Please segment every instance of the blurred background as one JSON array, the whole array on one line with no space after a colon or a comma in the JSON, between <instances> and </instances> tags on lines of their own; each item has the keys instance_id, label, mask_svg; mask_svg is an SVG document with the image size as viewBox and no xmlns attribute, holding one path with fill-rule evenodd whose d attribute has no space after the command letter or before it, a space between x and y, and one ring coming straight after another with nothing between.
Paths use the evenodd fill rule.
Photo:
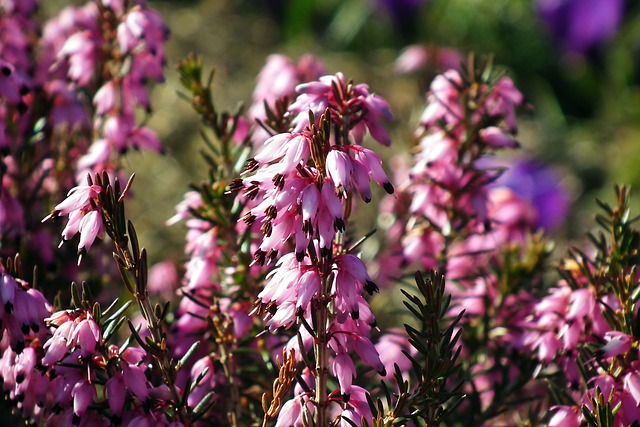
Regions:
<instances>
[{"instance_id":1,"label":"blurred background","mask_svg":"<svg viewBox=\"0 0 640 427\"><path fill-rule=\"evenodd\" d=\"M155 262L165 257L182 258L184 229L179 225L168 228L163 225L190 184L206 179L206 166L198 154L203 146L199 134L201 126L187 103L178 98L179 85L175 64L191 51L202 56L207 69L215 68L215 100L219 109L234 110L240 101L248 108L256 78L269 53L283 53L296 61L307 52L323 61L329 74L340 71L389 100L396 119L389 126L395 145L380 152L387 158L413 146L412 135L425 102L429 78L473 52L478 55L493 55L495 63L507 71L532 107L523 109L519 117L519 137L524 155L555 170L554 179L568 192L572 207L564 226L553 230L558 241L579 237L593 225L594 197L612 200L614 182L640 186L640 3L634 0L344 0L167 0L148 2L160 11L172 32L167 47L167 83L154 88L154 113L148 125L158 131L169 152L164 157L151 153L133 153L125 159L129 171L136 172L135 197L127 208ZM46 2L44 15L50 15L69 2Z\"/></svg>"}]
</instances>

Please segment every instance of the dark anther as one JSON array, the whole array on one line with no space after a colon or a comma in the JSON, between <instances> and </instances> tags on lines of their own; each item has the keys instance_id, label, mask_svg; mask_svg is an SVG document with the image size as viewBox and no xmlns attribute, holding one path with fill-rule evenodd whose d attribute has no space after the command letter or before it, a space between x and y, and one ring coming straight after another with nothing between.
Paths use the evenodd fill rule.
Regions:
<instances>
[{"instance_id":1,"label":"dark anther","mask_svg":"<svg viewBox=\"0 0 640 427\"><path fill-rule=\"evenodd\" d=\"M387 182L383 184L384 191L385 190L388 194L392 194L394 193L394 189L393 185L389 182Z\"/></svg>"}]
</instances>

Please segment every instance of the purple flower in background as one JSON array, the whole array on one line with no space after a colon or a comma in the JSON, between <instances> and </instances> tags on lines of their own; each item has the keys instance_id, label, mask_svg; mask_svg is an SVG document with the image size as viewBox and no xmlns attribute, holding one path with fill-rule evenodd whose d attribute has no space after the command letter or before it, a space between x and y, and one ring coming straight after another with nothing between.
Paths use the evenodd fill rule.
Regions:
<instances>
[{"instance_id":1,"label":"purple flower in background","mask_svg":"<svg viewBox=\"0 0 640 427\"><path fill-rule=\"evenodd\" d=\"M375 5L380 8L389 15L389 17L396 29L402 32L407 30L407 28L412 26L416 19L420 8L427 0L376 0Z\"/></svg>"},{"instance_id":2,"label":"purple flower in background","mask_svg":"<svg viewBox=\"0 0 640 427\"><path fill-rule=\"evenodd\" d=\"M621 21L624 10L624 0L537 0L536 5L538 13L553 35L562 45L565 50L580 53L585 53L602 42L611 38L615 33Z\"/></svg>"},{"instance_id":3,"label":"purple flower in background","mask_svg":"<svg viewBox=\"0 0 640 427\"><path fill-rule=\"evenodd\" d=\"M566 217L570 206L570 196L567 189L560 184L560 175L552 169L538 163L531 159L522 158L513 161L503 175L498 179L494 185L511 189L514 193L524 201L529 202L537 213L536 227L540 227L550 231L560 225Z\"/></svg>"}]
</instances>

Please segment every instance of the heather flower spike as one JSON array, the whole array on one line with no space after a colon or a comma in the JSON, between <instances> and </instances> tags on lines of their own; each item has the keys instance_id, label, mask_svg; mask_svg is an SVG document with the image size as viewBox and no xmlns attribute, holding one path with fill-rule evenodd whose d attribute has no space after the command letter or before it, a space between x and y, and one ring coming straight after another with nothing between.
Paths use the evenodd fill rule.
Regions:
<instances>
[{"instance_id":1,"label":"heather flower spike","mask_svg":"<svg viewBox=\"0 0 640 427\"><path fill-rule=\"evenodd\" d=\"M368 335L375 321L362 294L376 292L378 288L369 276L361 259L355 255L345 253L345 239L353 194L357 192L366 203L371 200L370 182L374 181L389 193L393 193L393 188L382 166L382 161L375 152L360 145L367 129L373 138L386 145L390 143L388 135L380 123L381 119L392 119L386 100L370 93L365 84L355 85L340 73L297 86L298 97L289 107L292 128L287 132L279 132L268 138L253 159L248 161L241 181L237 181L231 188L239 189L241 195L252 201L243 218L246 224L259 227L262 237L254 256L255 263L261 266L274 259L276 267L266 276L267 282L256 303L256 312L262 315L269 331L297 328L313 337L316 366L308 369L316 371L314 399L317 408L314 417L318 425L326 425L332 401L326 391L329 357L333 358L330 371L338 377L343 402L354 417L370 416L352 395L355 367L351 354L356 353L367 365L384 375L384 366ZM283 405L277 425L297 423L304 407L301 400ZM335 311L329 318L328 305L331 301ZM297 343L295 353L308 351Z\"/></svg>"}]
</instances>

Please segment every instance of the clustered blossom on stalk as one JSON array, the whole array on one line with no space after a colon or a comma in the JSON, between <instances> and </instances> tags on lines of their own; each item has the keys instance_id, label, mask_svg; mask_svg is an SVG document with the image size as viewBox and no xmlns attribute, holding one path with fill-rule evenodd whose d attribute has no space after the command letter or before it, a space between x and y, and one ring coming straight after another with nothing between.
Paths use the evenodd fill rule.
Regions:
<instances>
[{"instance_id":1,"label":"clustered blossom on stalk","mask_svg":"<svg viewBox=\"0 0 640 427\"><path fill-rule=\"evenodd\" d=\"M145 376L147 355L142 349L134 347L120 347L108 343L103 333L106 324L99 324L92 312L85 309L68 309L51 314L46 320L47 327L40 343L36 340L30 342L28 347L17 353L9 349L4 350L2 358L3 389L24 419L34 423L42 422L46 425L79 425L83 426L112 425L139 425L144 422L156 425L177 426L182 424L169 422L165 416L164 400L168 393L162 386L154 387Z\"/></svg>"},{"instance_id":2,"label":"clustered blossom on stalk","mask_svg":"<svg viewBox=\"0 0 640 427\"><path fill-rule=\"evenodd\" d=\"M179 363L168 357L167 340L163 327L168 307L151 306L147 289L147 251L140 247L134 227L130 222L126 224L123 201L132 181L121 191L118 178L111 182L107 171L100 175L88 176L86 185L75 187L64 201L56 206L49 218L65 215L71 217L62 236L69 238L76 233L81 232L81 250L86 251L96 236L96 228L109 235L114 245L114 256L124 284L137 303L145 325L136 326L129 320L130 336L122 346L110 343L126 320L123 315L133 302L129 301L118 308L117 299L104 310L89 299L89 288L83 283L81 299L74 283L71 288L72 308L59 310L52 314L48 304L36 313L27 300L20 304L27 312L15 318L21 320L23 340L14 345L15 321L9 316L4 316L11 329L3 344L2 369L4 390L18 413L27 421L49 425L150 425L177 426L188 425L208 409L206 396L202 398L203 406L187 396L204 379L197 375L184 390L176 384L176 376L185 366L192 354L183 355ZM16 282L7 275L2 281L8 285L1 292L7 313L11 313L13 305L28 291L25 284L14 290ZM34 301L47 303L44 299L33 293ZM47 324L41 326L33 319L34 315ZM85 220L89 221L86 229L82 228ZM25 394L31 399L25 402Z\"/></svg>"},{"instance_id":3,"label":"clustered blossom on stalk","mask_svg":"<svg viewBox=\"0 0 640 427\"><path fill-rule=\"evenodd\" d=\"M637 338L637 302L639 298L637 272L638 261L633 249L639 235L629 218L628 191L624 188L617 188L617 204L613 206L601 202L603 213L599 221L603 229L598 235L591 235L596 247L587 252L575 250L559 269L563 278L536 303L531 313L522 323L524 331L522 342L524 350L533 352L541 366L539 376L554 379L549 382L562 390L562 397L553 411L549 426L574 426L607 422L611 425L620 426L632 425L639 421L640 392L640 369ZM611 236L606 239L603 231Z\"/></svg>"},{"instance_id":4,"label":"clustered blossom on stalk","mask_svg":"<svg viewBox=\"0 0 640 427\"><path fill-rule=\"evenodd\" d=\"M10 1L3 2L1 23L3 38L0 48L0 116L2 123L0 127L0 211L3 219L0 229L3 256L10 256L20 248L29 248L48 264L54 263L51 240L45 229L35 226L36 218L50 199L56 199L86 177L87 172L95 173L110 170L115 176L119 170L118 156L130 148L163 151L155 132L139 123L137 109L150 113L148 89L149 81L163 82L164 45L168 30L157 12L147 7L144 2L92 1L83 6L69 6L41 27L34 17L38 1Z\"/></svg>"},{"instance_id":5,"label":"clustered blossom on stalk","mask_svg":"<svg viewBox=\"0 0 640 427\"><path fill-rule=\"evenodd\" d=\"M377 287L371 280L361 259L349 251L345 235L354 193L358 193L365 202L371 201L370 181L374 181L389 193L394 191L382 167L382 161L375 152L360 145L366 132L381 143L388 146L390 139L380 120L392 118L385 99L369 92L365 84L355 85L340 73L297 86L298 97L289 107L292 129L275 134L266 140L256 156L247 163L243 178L231 186L253 202L242 219L247 223L258 225L263 237L254 255L254 263L261 265L275 260L275 267L267 277L265 287L258 297L256 310L262 314L270 331L296 328L300 338L294 336L288 345L299 358L313 346L316 366L306 367L311 377L294 398L283 405L276 425L300 425L304 413L315 418L318 425L323 425L338 414L359 424L361 417L372 419L364 390L352 384L356 371L352 355L354 351L368 365L384 375L384 366L369 336L375 321L363 294L377 292ZM338 378L339 390L327 394L327 374L329 370Z\"/></svg>"},{"instance_id":6,"label":"clustered blossom on stalk","mask_svg":"<svg viewBox=\"0 0 640 427\"><path fill-rule=\"evenodd\" d=\"M249 386L241 380L246 366L256 365L256 357L235 354L240 346L249 346L253 352L258 345L251 332L256 320L249 315L263 272L262 266L251 265L252 258L249 250L254 244L253 229L238 221L246 202L236 195L226 192L226 185L238 176L250 147L249 141L257 136L238 110L234 115L216 110L211 93L211 80L206 86L202 81L202 62L193 55L180 62L178 68L187 97L191 97L192 105L206 126L205 131L210 137L210 150L203 156L209 165L209 181L193 188L176 208L176 214L166 222L170 225L184 220L187 228L185 251L188 259L178 293L180 298L170 340L173 357L182 357L195 346L199 345L187 367L191 369L181 371L180 382L202 378L189 397L188 405L195 405L212 390L217 394L217 406L224 411L211 411L208 415L210 422L222 422L224 412L233 426L255 421L257 415L240 406L240 392ZM271 74L274 66L292 63L286 57L273 56L259 79ZM267 104L288 93L275 88L277 93L270 95L265 92L272 89L263 82L256 90L268 98ZM288 82L283 78L277 86L288 86ZM259 115L258 108L252 108L253 114ZM264 110L264 102L259 105Z\"/></svg>"},{"instance_id":7,"label":"clustered blossom on stalk","mask_svg":"<svg viewBox=\"0 0 640 427\"><path fill-rule=\"evenodd\" d=\"M531 285L540 284L540 278L534 274L527 278L529 285L516 277L531 267L523 266L512 278L506 270L521 264L525 254L536 269L549 252L543 242L530 236L537 226L538 214L533 204L499 181L503 170L490 157L500 150L516 148L516 108L524 103L523 97L509 77L495 76L489 69L473 61L471 67L460 70L453 69L434 77L427 98L427 106L420 119L420 127L416 133L419 141L413 167L405 172L397 203L387 200L382 207L388 216L397 220L388 227L391 241L401 241L402 245L386 252L379 262L380 276L384 283L409 265L425 270L434 269L445 275L448 281L447 291L452 294L451 316L455 316L463 310L461 344L468 384L466 391L476 397L462 405L477 405L471 409L485 419L494 417L518 389L508 389L526 383L530 377L529 369L505 365L504 348L517 349L520 335L519 323L528 313L534 301ZM482 345L474 344L481 339ZM503 395L495 394L502 389Z\"/></svg>"},{"instance_id":8,"label":"clustered blossom on stalk","mask_svg":"<svg viewBox=\"0 0 640 427\"><path fill-rule=\"evenodd\" d=\"M500 149L518 147L514 136L516 129L515 108L523 103L523 96L514 86L510 78L502 77L495 81L484 81L478 76L464 76L457 70L449 70L433 80L428 97L428 104L420 120L418 151L404 187L410 198L409 211L412 217L403 242L403 255L406 262L418 262L423 269L436 268L447 273L447 278L466 282L466 288L484 287L473 280L481 276L482 263L468 263L469 256L496 250L509 241L522 239L526 231L532 228L534 218L526 205L518 200L517 195L503 187L489 187L500 176L500 169L482 164L485 159ZM472 297L464 308L478 313Z\"/></svg>"},{"instance_id":9,"label":"clustered blossom on stalk","mask_svg":"<svg viewBox=\"0 0 640 427\"><path fill-rule=\"evenodd\" d=\"M21 353L25 347L34 339L43 337L46 331L43 319L49 315L50 306L40 291L28 286L28 283L13 276L0 263L0 339L2 350L9 348L16 353Z\"/></svg>"},{"instance_id":10,"label":"clustered blossom on stalk","mask_svg":"<svg viewBox=\"0 0 640 427\"><path fill-rule=\"evenodd\" d=\"M94 2L80 8L67 8L58 19L50 21L44 30L43 44L47 57L41 62L42 72L50 82L54 77L69 80L72 88L93 88L93 98L94 134L87 153L78 159L79 177L88 172L99 172L112 169L116 166L114 154L124 153L129 149L150 149L161 153L162 147L154 131L146 127L136 124L136 107L147 112L151 109L147 87L149 81L163 82L164 44L168 34L167 28L158 13L141 2L127 9L124 2Z\"/></svg>"}]
</instances>

